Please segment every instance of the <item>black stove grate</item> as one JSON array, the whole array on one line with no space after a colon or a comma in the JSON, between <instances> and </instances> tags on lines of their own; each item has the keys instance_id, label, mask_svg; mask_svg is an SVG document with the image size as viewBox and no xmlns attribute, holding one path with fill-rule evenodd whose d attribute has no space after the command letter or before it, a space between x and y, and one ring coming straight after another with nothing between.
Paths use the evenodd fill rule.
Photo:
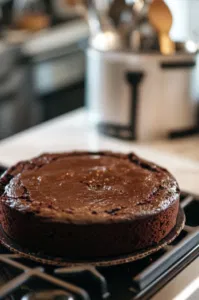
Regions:
<instances>
[{"instance_id":1,"label":"black stove grate","mask_svg":"<svg viewBox=\"0 0 199 300\"><path fill-rule=\"evenodd\" d=\"M96 300L105 299L116 300L149 299L158 290L163 286L199 255L199 197L193 196L186 193L182 193L181 198L181 205L185 212L186 216L186 225L184 229L176 240L158 252L138 261L127 264L103 268L97 268L90 266L67 268L55 268L43 265L39 266L38 264L20 257L19 255L12 254L0 245L0 299L14 299L31 300L35 299L78 300Z\"/></svg>"}]
</instances>

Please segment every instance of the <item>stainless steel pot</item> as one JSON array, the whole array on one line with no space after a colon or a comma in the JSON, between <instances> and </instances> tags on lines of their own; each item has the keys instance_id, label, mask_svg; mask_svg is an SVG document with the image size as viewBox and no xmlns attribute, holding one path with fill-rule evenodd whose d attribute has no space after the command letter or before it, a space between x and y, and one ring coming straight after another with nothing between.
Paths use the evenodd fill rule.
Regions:
<instances>
[{"instance_id":1,"label":"stainless steel pot","mask_svg":"<svg viewBox=\"0 0 199 300\"><path fill-rule=\"evenodd\" d=\"M179 130L184 130L195 127L197 123L197 108L199 96L199 89L197 83L197 58L196 54L177 54L169 57L158 54L133 54L130 52L109 52L105 53L92 49L88 49L87 56L87 88L86 92L87 104L90 114L90 119L98 126L99 130L106 134L124 139L136 139L142 141L162 138L166 138L171 132Z\"/></svg>"}]
</instances>

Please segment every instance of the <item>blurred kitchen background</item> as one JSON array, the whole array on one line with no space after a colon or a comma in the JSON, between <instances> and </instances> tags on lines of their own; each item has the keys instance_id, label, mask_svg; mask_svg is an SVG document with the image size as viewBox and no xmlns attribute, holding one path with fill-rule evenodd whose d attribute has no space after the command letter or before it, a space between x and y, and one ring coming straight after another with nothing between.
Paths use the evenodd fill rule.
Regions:
<instances>
[{"instance_id":1,"label":"blurred kitchen background","mask_svg":"<svg viewBox=\"0 0 199 300\"><path fill-rule=\"evenodd\" d=\"M165 0L170 10L172 18L167 14L164 18L164 8L159 14L163 13L163 23L170 23L166 35L170 34L170 38L165 47L160 45L159 32L151 19L153 15L149 18L150 0L101 0L97 1L77 0L0 0L0 139L7 137L25 129L71 111L80 107L86 106L91 113L91 118L102 133L128 139L162 138L168 134L172 137L199 132L198 127L199 75L197 71L197 53L199 45L199 25L198 18L199 0ZM157 63L162 66L157 73ZM166 103L163 109L161 101ZM172 119L166 124L168 117ZM157 125L158 119L162 125ZM160 129L154 131L155 126ZM157 93L152 91L160 89ZM155 97L157 102L152 102ZM162 78L161 72L165 72ZM147 119L150 113L151 118ZM140 113L137 112L139 106Z\"/></svg>"}]
</instances>

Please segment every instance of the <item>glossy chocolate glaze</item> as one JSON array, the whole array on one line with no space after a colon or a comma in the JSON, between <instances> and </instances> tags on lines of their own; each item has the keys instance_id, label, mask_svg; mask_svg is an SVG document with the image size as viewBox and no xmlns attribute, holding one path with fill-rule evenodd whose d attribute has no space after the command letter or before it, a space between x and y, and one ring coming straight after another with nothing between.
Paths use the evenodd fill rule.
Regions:
<instances>
[{"instance_id":1,"label":"glossy chocolate glaze","mask_svg":"<svg viewBox=\"0 0 199 300\"><path fill-rule=\"evenodd\" d=\"M108 152L93 153L75 152L74 153L52 154L46 154L27 162L22 162L7 171L2 178L1 182L4 187L4 192L1 199L8 206L22 212L31 212L40 217L68 223L89 223L120 222L144 217L163 211L179 198L179 189L176 180L164 169L151 163L145 161L132 154L120 154Z\"/></svg>"}]
</instances>

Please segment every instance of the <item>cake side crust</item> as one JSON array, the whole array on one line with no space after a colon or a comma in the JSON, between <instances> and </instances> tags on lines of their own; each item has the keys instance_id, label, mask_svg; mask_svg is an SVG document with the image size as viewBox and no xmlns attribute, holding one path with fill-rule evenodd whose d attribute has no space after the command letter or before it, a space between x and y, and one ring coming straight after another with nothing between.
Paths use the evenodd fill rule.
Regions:
<instances>
[{"instance_id":1,"label":"cake side crust","mask_svg":"<svg viewBox=\"0 0 199 300\"><path fill-rule=\"evenodd\" d=\"M154 164L144 160L132 153L128 154L121 154L109 152L92 153L82 152L75 153L45 154L29 161L21 162L9 169L2 177L0 181L1 194L0 203L2 214L2 225L5 232L20 245L34 252L43 252L48 255L63 256L71 258L85 258L102 257L126 254L157 244L173 229L176 223L179 207L180 190L176 181L168 171ZM75 177L70 176L75 169ZM63 181L63 187L57 188ZM59 204L57 210L54 202ZM80 186L80 193L76 188ZM48 180L53 183L50 186ZM63 173L63 169L68 172ZM110 180L108 184L106 179Z\"/></svg>"},{"instance_id":2,"label":"cake side crust","mask_svg":"<svg viewBox=\"0 0 199 300\"><path fill-rule=\"evenodd\" d=\"M5 232L20 245L34 252L41 252L48 255L57 256L63 256L71 258L86 258L112 256L126 254L158 244L173 229L176 224L176 219L179 209L179 201L177 201L168 208L160 213L148 218L125 223L92 224L88 225L65 224L59 223L45 222L41 219L31 214L22 214L3 204L2 207L3 214L2 225Z\"/></svg>"}]
</instances>

